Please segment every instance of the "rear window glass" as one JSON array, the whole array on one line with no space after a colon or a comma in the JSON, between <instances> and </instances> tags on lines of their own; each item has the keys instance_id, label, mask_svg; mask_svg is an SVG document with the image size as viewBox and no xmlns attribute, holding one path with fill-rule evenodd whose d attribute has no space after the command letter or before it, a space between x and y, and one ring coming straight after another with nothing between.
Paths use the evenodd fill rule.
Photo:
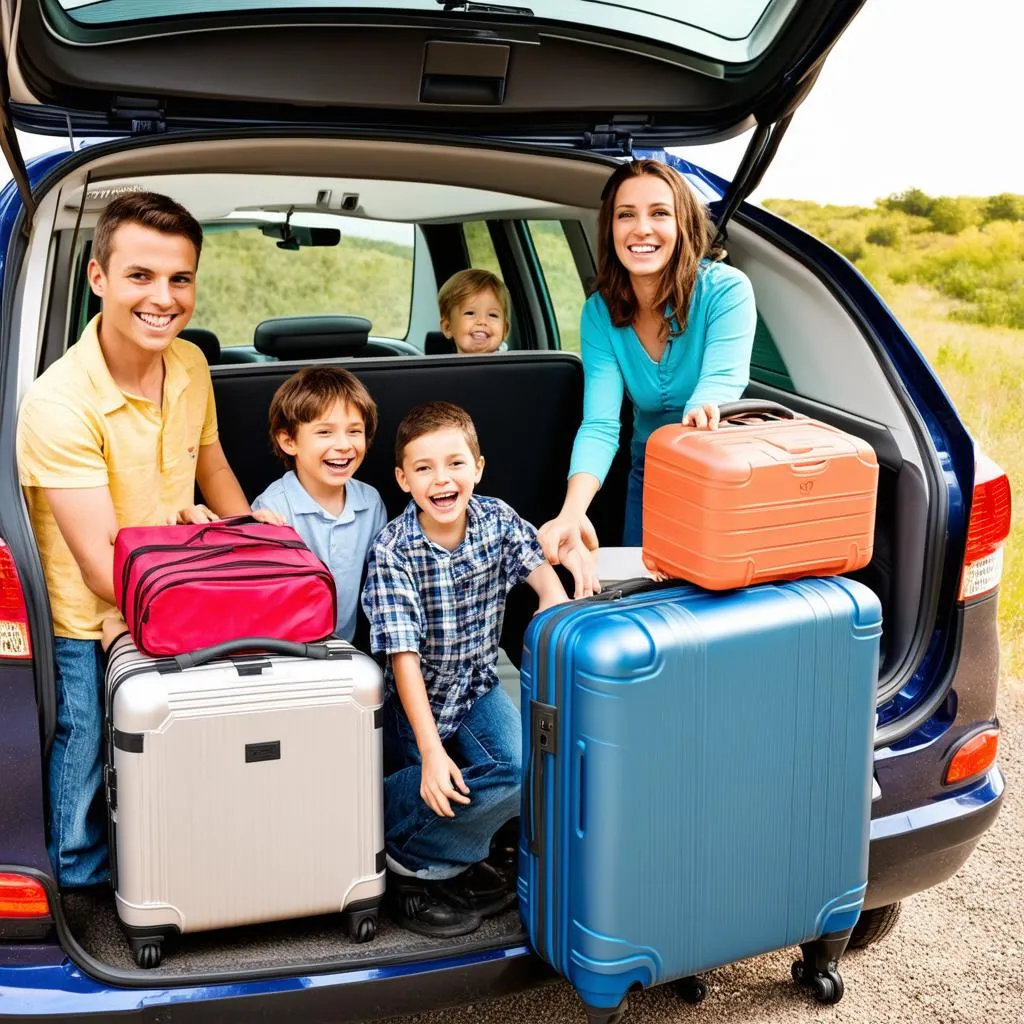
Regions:
<instances>
[{"instance_id":1,"label":"rear window glass","mask_svg":"<svg viewBox=\"0 0 1024 1024\"><path fill-rule=\"evenodd\" d=\"M296 249L280 248L276 239L265 235L254 223L206 225L197 283L197 304L191 325L214 331L222 347L252 345L255 327L264 319L283 316L358 315L370 320L372 336L402 339L408 334L412 291L414 226L406 224L323 217L316 225L340 228L341 238L337 245L304 245ZM308 215L301 223L311 224Z\"/></svg>"},{"instance_id":2,"label":"rear window glass","mask_svg":"<svg viewBox=\"0 0 1024 1024\"><path fill-rule=\"evenodd\" d=\"M501 6L532 10L545 19L654 39L716 60L742 62L762 54L801 0L731 0L727 3L709 3L705 0L633 0L629 2L602 0L548 0L541 4L512 1ZM436 0L280 0L46 0L73 22L84 27L122 26L129 22L144 30L146 23L168 18L212 14L238 15L231 20L244 23L246 14L263 14L276 11L332 11L341 14L351 11L383 10L396 12L441 14Z\"/></svg>"}]
</instances>

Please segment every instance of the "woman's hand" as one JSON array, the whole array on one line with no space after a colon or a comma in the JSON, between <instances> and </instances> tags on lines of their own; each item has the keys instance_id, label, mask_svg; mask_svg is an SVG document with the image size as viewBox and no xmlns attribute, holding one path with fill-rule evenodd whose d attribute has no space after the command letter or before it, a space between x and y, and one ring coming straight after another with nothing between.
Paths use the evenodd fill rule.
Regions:
<instances>
[{"instance_id":1,"label":"woman's hand","mask_svg":"<svg viewBox=\"0 0 1024 1024\"><path fill-rule=\"evenodd\" d=\"M720 419L719 407L714 403L706 403L702 406L689 410L684 416L682 422L683 426L693 426L699 429L718 430Z\"/></svg>"},{"instance_id":2,"label":"woman's hand","mask_svg":"<svg viewBox=\"0 0 1024 1024\"><path fill-rule=\"evenodd\" d=\"M597 535L589 519L585 514L578 517L564 513L543 525L538 531L538 540L548 562L553 565L561 564L572 574L575 586L574 598L587 597L600 592L594 553L598 547Z\"/></svg>"},{"instance_id":3,"label":"woman's hand","mask_svg":"<svg viewBox=\"0 0 1024 1024\"><path fill-rule=\"evenodd\" d=\"M439 744L422 757L420 796L429 807L439 816L454 818L455 814L451 806L451 800L467 806L470 802L469 791L455 762L450 758L442 745Z\"/></svg>"}]
</instances>

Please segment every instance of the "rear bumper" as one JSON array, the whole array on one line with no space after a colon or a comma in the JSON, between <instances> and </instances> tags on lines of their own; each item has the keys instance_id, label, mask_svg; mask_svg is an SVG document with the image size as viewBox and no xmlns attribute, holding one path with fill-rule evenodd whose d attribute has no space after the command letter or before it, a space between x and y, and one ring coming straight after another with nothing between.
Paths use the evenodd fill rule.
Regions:
<instances>
[{"instance_id":1,"label":"rear bumper","mask_svg":"<svg viewBox=\"0 0 1024 1024\"><path fill-rule=\"evenodd\" d=\"M964 864L982 835L993 823L999 812L1006 782L996 764L985 776L964 790L923 806L872 820L869 859L869 878L864 907L868 909L893 903L947 880Z\"/></svg>"},{"instance_id":2,"label":"rear bumper","mask_svg":"<svg viewBox=\"0 0 1024 1024\"><path fill-rule=\"evenodd\" d=\"M401 967L180 988L155 987L144 989L113 988L89 977L67 959L58 964L34 966L0 966L0 1020L54 1024L271 1024L293 1021L297 1024L335 1024L415 1013L492 998L553 980L554 974L523 945L442 962Z\"/></svg>"}]
</instances>

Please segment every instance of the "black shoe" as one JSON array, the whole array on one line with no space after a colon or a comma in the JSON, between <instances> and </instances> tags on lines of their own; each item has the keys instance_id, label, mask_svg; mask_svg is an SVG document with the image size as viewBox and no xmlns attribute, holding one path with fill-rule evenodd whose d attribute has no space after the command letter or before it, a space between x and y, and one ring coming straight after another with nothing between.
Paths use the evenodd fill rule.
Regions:
<instances>
[{"instance_id":1,"label":"black shoe","mask_svg":"<svg viewBox=\"0 0 1024 1024\"><path fill-rule=\"evenodd\" d=\"M519 840L519 818L514 818L499 830L492 839L491 848L486 863L500 873L505 880L508 890L516 893L519 866L518 862L519 854L518 844Z\"/></svg>"},{"instance_id":2,"label":"black shoe","mask_svg":"<svg viewBox=\"0 0 1024 1024\"><path fill-rule=\"evenodd\" d=\"M476 914L483 918L491 917L509 910L514 906L517 900L515 888L510 888L506 877L484 860L472 866L465 872L453 878L437 883L447 901L459 909Z\"/></svg>"},{"instance_id":3,"label":"black shoe","mask_svg":"<svg viewBox=\"0 0 1024 1024\"><path fill-rule=\"evenodd\" d=\"M426 881L412 876L404 876L389 871L387 877L387 897L397 923L402 927L415 933L430 937L449 938L469 934L480 927L482 919L479 915L453 905L447 900L440 887L443 883Z\"/></svg>"}]
</instances>

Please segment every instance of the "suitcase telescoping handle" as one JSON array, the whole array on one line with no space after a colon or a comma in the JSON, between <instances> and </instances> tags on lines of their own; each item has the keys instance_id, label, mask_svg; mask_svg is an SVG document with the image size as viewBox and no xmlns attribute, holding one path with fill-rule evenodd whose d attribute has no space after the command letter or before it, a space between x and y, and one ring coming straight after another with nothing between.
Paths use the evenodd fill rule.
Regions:
<instances>
[{"instance_id":1,"label":"suitcase telescoping handle","mask_svg":"<svg viewBox=\"0 0 1024 1024\"><path fill-rule=\"evenodd\" d=\"M774 419L795 419L795 413L790 409L778 403L769 400L755 399L746 399L733 402L723 403L720 407L720 426L726 426L729 422L742 423L747 416L762 416Z\"/></svg>"},{"instance_id":2,"label":"suitcase telescoping handle","mask_svg":"<svg viewBox=\"0 0 1024 1024\"><path fill-rule=\"evenodd\" d=\"M215 660L227 657L243 651L252 652L256 651L291 656L325 660L331 656L331 650L325 643L300 643L269 638L244 638L214 645L192 652L176 655L173 659L177 665L182 670L203 665Z\"/></svg>"}]
</instances>

